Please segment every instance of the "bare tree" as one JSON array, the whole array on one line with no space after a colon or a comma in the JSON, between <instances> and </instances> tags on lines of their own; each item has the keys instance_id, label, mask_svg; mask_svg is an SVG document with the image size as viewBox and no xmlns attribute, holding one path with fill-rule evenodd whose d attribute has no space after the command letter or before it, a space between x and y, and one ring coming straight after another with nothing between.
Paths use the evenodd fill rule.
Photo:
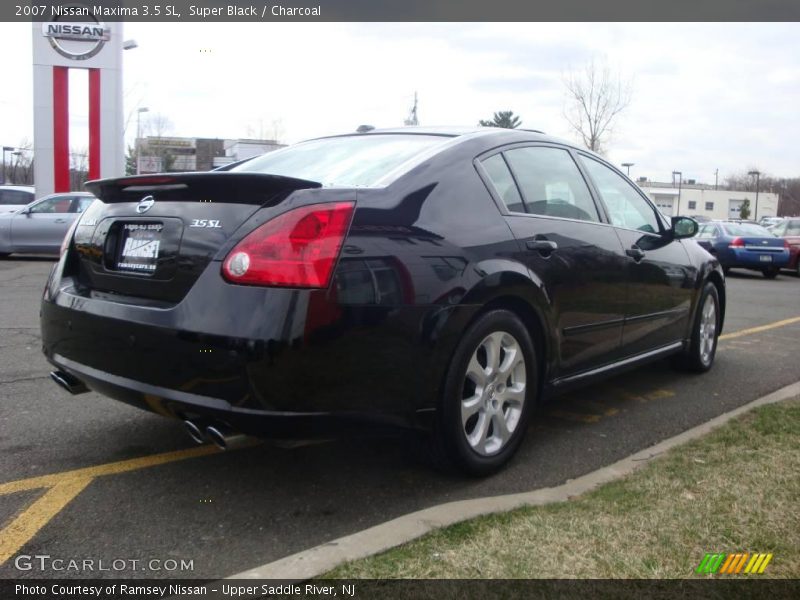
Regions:
<instances>
[{"instance_id":1,"label":"bare tree","mask_svg":"<svg viewBox=\"0 0 800 600\"><path fill-rule=\"evenodd\" d=\"M88 149L84 147L82 148L70 148L70 191L82 190L84 185L88 178Z\"/></svg>"},{"instance_id":2,"label":"bare tree","mask_svg":"<svg viewBox=\"0 0 800 600\"><path fill-rule=\"evenodd\" d=\"M6 163L6 183L12 184L32 185L34 181L33 176L33 145L29 139L23 138L16 147L14 152L11 155L10 161Z\"/></svg>"},{"instance_id":3,"label":"bare tree","mask_svg":"<svg viewBox=\"0 0 800 600\"><path fill-rule=\"evenodd\" d=\"M605 62L599 64L593 59L579 72L573 72L565 76L563 80L566 90L567 101L564 112L565 118L587 148L598 153L603 153L604 147L611 135L618 115L631 103L632 87L629 82L623 82L619 75L615 74Z\"/></svg>"}]
</instances>

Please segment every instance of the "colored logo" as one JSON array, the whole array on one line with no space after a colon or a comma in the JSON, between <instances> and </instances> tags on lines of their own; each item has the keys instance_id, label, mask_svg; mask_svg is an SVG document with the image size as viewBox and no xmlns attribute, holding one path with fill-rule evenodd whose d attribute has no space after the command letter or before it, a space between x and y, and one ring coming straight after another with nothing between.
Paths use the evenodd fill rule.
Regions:
<instances>
[{"instance_id":1,"label":"colored logo","mask_svg":"<svg viewBox=\"0 0 800 600\"><path fill-rule=\"evenodd\" d=\"M702 574L762 574L773 557L773 553L734 553L730 554L720 553L707 553L697 568L695 573Z\"/></svg>"}]
</instances>

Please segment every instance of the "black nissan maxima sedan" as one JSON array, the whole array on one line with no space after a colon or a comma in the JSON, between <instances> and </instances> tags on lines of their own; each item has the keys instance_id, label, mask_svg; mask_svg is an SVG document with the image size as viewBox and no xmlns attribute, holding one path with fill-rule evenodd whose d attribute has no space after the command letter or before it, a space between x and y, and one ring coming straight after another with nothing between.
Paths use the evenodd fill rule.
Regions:
<instances>
[{"instance_id":1,"label":"black nissan maxima sedan","mask_svg":"<svg viewBox=\"0 0 800 600\"><path fill-rule=\"evenodd\" d=\"M630 180L600 156L537 132L516 130L406 128L314 139L263 155L226 171L151 175L92 181L86 187L98 197L69 232L44 293L41 312L43 347L57 383L75 393L90 389L141 408L183 420L196 441L226 442L232 434L287 438L398 427L427 433L434 457L469 474L488 474L502 465L519 449L536 404L557 391L670 355L684 369L700 372L711 369L725 312L725 282L719 263L693 240L698 224L686 217L665 218Z\"/></svg>"}]
</instances>

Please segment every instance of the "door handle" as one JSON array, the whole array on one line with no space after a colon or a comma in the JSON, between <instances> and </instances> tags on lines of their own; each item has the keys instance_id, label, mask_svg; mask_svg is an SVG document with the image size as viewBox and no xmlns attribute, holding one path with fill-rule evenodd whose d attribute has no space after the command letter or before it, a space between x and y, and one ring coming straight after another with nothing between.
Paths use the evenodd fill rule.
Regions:
<instances>
[{"instance_id":1,"label":"door handle","mask_svg":"<svg viewBox=\"0 0 800 600\"><path fill-rule=\"evenodd\" d=\"M65 219L61 218L54 220L54 223L65 223L66 221Z\"/></svg>"},{"instance_id":2,"label":"door handle","mask_svg":"<svg viewBox=\"0 0 800 600\"><path fill-rule=\"evenodd\" d=\"M556 242L544 239L534 239L525 241L527 249L536 251L545 256L549 256L553 252L557 250L558 246Z\"/></svg>"},{"instance_id":3,"label":"door handle","mask_svg":"<svg viewBox=\"0 0 800 600\"><path fill-rule=\"evenodd\" d=\"M635 262L640 262L645 256L645 252L638 247L639 246L634 245L629 249L626 250L626 255L634 259Z\"/></svg>"}]
</instances>

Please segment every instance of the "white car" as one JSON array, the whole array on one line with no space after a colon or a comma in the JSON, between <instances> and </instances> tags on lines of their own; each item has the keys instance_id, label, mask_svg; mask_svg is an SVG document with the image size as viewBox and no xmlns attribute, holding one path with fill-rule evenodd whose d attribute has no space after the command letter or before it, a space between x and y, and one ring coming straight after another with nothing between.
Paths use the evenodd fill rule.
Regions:
<instances>
[{"instance_id":1,"label":"white car","mask_svg":"<svg viewBox=\"0 0 800 600\"><path fill-rule=\"evenodd\" d=\"M0 214L5 213L14 212L26 206L35 200L35 189L33 186L21 185L0 185Z\"/></svg>"},{"instance_id":2,"label":"white car","mask_svg":"<svg viewBox=\"0 0 800 600\"><path fill-rule=\"evenodd\" d=\"M97 199L93 195L85 192L70 192L49 195L13 213L0 214L0 258L13 253L48 254L57 255L65 235L77 217Z\"/></svg>"}]
</instances>

